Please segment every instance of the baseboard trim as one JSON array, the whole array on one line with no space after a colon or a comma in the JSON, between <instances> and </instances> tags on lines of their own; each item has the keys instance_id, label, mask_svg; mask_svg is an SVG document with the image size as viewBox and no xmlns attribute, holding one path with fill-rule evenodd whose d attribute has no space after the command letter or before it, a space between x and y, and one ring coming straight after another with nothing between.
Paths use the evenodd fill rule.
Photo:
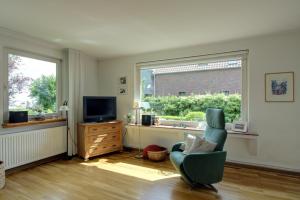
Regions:
<instances>
[{"instance_id":1,"label":"baseboard trim","mask_svg":"<svg viewBox=\"0 0 300 200\"><path fill-rule=\"evenodd\" d=\"M269 172L280 174L284 174L284 175L300 177L300 172L293 171L281 169L278 169L265 166L259 166L251 164L239 163L230 161L226 161L225 164L225 166L235 168L243 168L257 170Z\"/></svg>"},{"instance_id":2,"label":"baseboard trim","mask_svg":"<svg viewBox=\"0 0 300 200\"><path fill-rule=\"evenodd\" d=\"M131 147L123 146L123 150L126 151L133 151L134 149L134 151L139 149L137 148ZM142 149L141 148L141 150L142 150Z\"/></svg>"},{"instance_id":3,"label":"baseboard trim","mask_svg":"<svg viewBox=\"0 0 300 200\"><path fill-rule=\"evenodd\" d=\"M43 159L30 163L20 166L9 169L5 171L6 175L10 175L10 174L14 173L31 168L44 164L58 160L66 158L66 153L61 153L63 154L60 154Z\"/></svg>"}]
</instances>

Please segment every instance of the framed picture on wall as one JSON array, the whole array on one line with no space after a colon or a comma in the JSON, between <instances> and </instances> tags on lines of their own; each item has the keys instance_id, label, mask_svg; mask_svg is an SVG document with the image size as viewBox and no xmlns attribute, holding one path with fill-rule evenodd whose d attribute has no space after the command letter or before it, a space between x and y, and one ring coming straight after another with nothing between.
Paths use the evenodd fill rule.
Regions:
<instances>
[{"instance_id":1,"label":"framed picture on wall","mask_svg":"<svg viewBox=\"0 0 300 200\"><path fill-rule=\"evenodd\" d=\"M276 73L266 73L265 76L265 101L268 102L294 102L294 72L278 72Z\"/></svg>"},{"instance_id":2,"label":"framed picture on wall","mask_svg":"<svg viewBox=\"0 0 300 200\"><path fill-rule=\"evenodd\" d=\"M127 85L127 77L125 76L121 76L123 77L119 77L119 85Z\"/></svg>"},{"instance_id":3,"label":"framed picture on wall","mask_svg":"<svg viewBox=\"0 0 300 200\"><path fill-rule=\"evenodd\" d=\"M127 95L128 93L128 89L127 84L128 86L128 81L126 76L122 76L118 78L118 95Z\"/></svg>"},{"instance_id":4,"label":"framed picture on wall","mask_svg":"<svg viewBox=\"0 0 300 200\"><path fill-rule=\"evenodd\" d=\"M128 93L128 88L126 87L119 87L118 89L119 89L118 93L120 94L118 95L127 95Z\"/></svg>"}]
</instances>

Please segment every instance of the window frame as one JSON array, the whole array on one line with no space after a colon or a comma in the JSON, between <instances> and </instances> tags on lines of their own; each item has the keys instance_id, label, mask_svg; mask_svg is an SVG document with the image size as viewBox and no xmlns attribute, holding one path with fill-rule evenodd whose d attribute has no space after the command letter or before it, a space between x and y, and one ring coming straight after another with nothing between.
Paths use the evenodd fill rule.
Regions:
<instances>
[{"instance_id":1,"label":"window frame","mask_svg":"<svg viewBox=\"0 0 300 200\"><path fill-rule=\"evenodd\" d=\"M249 108L248 99L249 94L248 85L249 76L248 71L248 58L249 50L240 50L238 51L234 51L221 53L193 56L177 58L164 59L160 60L142 62L136 63L134 73L135 82L134 87L134 99L140 101L142 92L142 87L140 83L141 77L140 77L142 69L152 69L156 67L159 68L165 67L169 67L175 64L189 64L197 62L201 63L208 62L214 62L229 59L240 58L242 61L242 66L241 68L242 72L242 76L241 97L242 95L241 104L241 121L249 123L249 119L248 106Z\"/></svg>"},{"instance_id":2,"label":"window frame","mask_svg":"<svg viewBox=\"0 0 300 200\"><path fill-rule=\"evenodd\" d=\"M62 101L62 60L55 58L48 57L43 55L38 55L40 54L25 51L8 48L4 48L4 62L3 75L4 73L3 80L3 122L4 122L8 121L9 117L9 107L8 86L8 56L9 54L13 54L18 56L27 57L33 59L49 62L56 63L56 112L54 113L45 114L45 117L57 116L61 115L59 113L59 106ZM29 115L29 121L38 115Z\"/></svg>"}]
</instances>

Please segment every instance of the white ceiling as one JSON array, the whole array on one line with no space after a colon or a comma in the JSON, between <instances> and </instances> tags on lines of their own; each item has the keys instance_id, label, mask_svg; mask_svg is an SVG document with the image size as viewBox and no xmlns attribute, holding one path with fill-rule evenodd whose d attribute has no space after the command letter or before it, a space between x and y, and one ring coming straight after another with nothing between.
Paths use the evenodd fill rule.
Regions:
<instances>
[{"instance_id":1,"label":"white ceiling","mask_svg":"<svg viewBox=\"0 0 300 200\"><path fill-rule=\"evenodd\" d=\"M300 0L0 0L0 26L15 31L19 32L48 41L56 43L63 47L75 48L103 59L108 58L174 48L234 39L254 36L300 28Z\"/></svg>"}]
</instances>

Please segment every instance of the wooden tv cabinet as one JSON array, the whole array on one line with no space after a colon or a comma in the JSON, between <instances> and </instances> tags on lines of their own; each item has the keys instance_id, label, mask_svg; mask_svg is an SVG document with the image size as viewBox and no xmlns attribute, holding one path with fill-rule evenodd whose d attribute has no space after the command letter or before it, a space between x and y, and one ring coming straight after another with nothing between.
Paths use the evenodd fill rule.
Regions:
<instances>
[{"instance_id":1,"label":"wooden tv cabinet","mask_svg":"<svg viewBox=\"0 0 300 200\"><path fill-rule=\"evenodd\" d=\"M122 140L122 121L115 121L99 123L78 123L78 152L79 156L87 160L91 157L100 155L116 151L123 151Z\"/></svg>"}]
</instances>

